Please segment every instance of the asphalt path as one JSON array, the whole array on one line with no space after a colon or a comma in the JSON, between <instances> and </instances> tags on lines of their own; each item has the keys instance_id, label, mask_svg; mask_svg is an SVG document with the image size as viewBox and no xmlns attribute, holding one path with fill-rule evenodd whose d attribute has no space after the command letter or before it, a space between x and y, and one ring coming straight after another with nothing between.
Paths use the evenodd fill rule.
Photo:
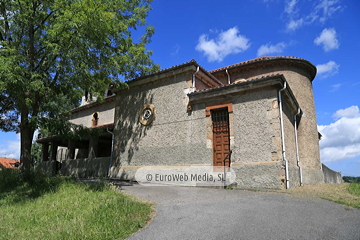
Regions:
<instances>
[{"instance_id":1,"label":"asphalt path","mask_svg":"<svg viewBox=\"0 0 360 240\"><path fill-rule=\"evenodd\" d=\"M148 186L134 185L132 186L122 186L122 191L128 194L157 203L156 208L157 214L153 220L147 227L132 235L129 239L250 239L345 239L360 240L360 210L320 199L305 197L295 197L289 194L272 192L256 192L240 190L211 189L206 188L163 186Z\"/></svg>"}]
</instances>

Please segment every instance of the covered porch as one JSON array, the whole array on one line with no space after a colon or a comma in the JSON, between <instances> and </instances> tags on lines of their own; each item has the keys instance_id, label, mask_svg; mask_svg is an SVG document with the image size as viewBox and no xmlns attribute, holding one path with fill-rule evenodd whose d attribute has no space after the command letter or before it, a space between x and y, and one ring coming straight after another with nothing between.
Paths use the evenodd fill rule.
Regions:
<instances>
[{"instance_id":1,"label":"covered porch","mask_svg":"<svg viewBox=\"0 0 360 240\"><path fill-rule=\"evenodd\" d=\"M74 168L74 166L81 166L83 172L90 172L83 168L93 168L93 167L80 162L84 162L93 161L97 159L107 162L106 167L106 171L109 166L109 162L112 151L112 132L114 124L112 123L101 126L97 126L96 128L103 128L104 130L99 136L80 139L68 139L55 135L42 138L39 138L36 142L42 145L41 150L41 165L44 170L49 172L56 173L60 171L66 173L63 175L73 175L73 170L75 174L78 170L64 169L69 167ZM102 169L104 169L103 165Z\"/></svg>"}]
</instances>

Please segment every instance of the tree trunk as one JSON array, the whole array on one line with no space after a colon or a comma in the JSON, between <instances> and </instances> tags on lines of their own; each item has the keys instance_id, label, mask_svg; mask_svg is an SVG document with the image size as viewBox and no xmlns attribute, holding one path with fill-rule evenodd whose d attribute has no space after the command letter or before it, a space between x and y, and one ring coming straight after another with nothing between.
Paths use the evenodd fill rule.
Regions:
<instances>
[{"instance_id":1,"label":"tree trunk","mask_svg":"<svg viewBox=\"0 0 360 240\"><path fill-rule=\"evenodd\" d=\"M21 167L20 169L22 172L30 170L31 164L32 162L31 157L31 153L32 141L34 133L34 129L30 123L29 122L27 111L23 110L21 114L20 135L21 142L20 153L20 161Z\"/></svg>"}]
</instances>

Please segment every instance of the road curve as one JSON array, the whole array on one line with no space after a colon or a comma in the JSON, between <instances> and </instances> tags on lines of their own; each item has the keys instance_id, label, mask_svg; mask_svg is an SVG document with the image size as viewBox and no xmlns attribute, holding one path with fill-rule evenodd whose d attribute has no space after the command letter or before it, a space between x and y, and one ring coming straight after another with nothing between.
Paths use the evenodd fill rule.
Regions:
<instances>
[{"instance_id":1,"label":"road curve","mask_svg":"<svg viewBox=\"0 0 360 240\"><path fill-rule=\"evenodd\" d=\"M123 186L121 191L157 203L156 209L157 215L149 225L129 238L130 240L141 239L250 239L343 239L360 240L360 210L324 200L305 197L295 197L285 193L262 192L188 187L167 187L134 185L132 186Z\"/></svg>"}]
</instances>

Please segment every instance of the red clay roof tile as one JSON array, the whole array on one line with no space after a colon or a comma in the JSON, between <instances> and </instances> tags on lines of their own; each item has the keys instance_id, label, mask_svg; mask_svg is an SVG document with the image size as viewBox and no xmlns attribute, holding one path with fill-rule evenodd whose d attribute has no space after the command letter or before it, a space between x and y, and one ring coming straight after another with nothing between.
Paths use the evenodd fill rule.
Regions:
<instances>
[{"instance_id":1,"label":"red clay roof tile","mask_svg":"<svg viewBox=\"0 0 360 240\"><path fill-rule=\"evenodd\" d=\"M246 79L245 81L237 82L230 83L229 85L222 86L211 88L204 89L195 91L194 93L206 91L212 89L216 89L223 88L230 85L234 85L246 82L246 83L249 82L256 80L264 79L277 76L283 76L283 74L281 73L271 73L273 74L266 75L259 77ZM190 94L192 94L191 92Z\"/></svg>"},{"instance_id":2,"label":"red clay roof tile","mask_svg":"<svg viewBox=\"0 0 360 240\"><path fill-rule=\"evenodd\" d=\"M9 168L14 169L18 168L19 163L20 165L20 160L11 158L0 158L0 167Z\"/></svg>"},{"instance_id":3,"label":"red clay roof tile","mask_svg":"<svg viewBox=\"0 0 360 240\"><path fill-rule=\"evenodd\" d=\"M291 59L302 60L308 62L306 59L296 57L292 56L264 56L262 57L261 57L245 61L234 64L216 69L209 71L209 73L213 73L217 72L231 68L248 64L256 62L267 61L265 60L282 59Z\"/></svg>"}]
</instances>

